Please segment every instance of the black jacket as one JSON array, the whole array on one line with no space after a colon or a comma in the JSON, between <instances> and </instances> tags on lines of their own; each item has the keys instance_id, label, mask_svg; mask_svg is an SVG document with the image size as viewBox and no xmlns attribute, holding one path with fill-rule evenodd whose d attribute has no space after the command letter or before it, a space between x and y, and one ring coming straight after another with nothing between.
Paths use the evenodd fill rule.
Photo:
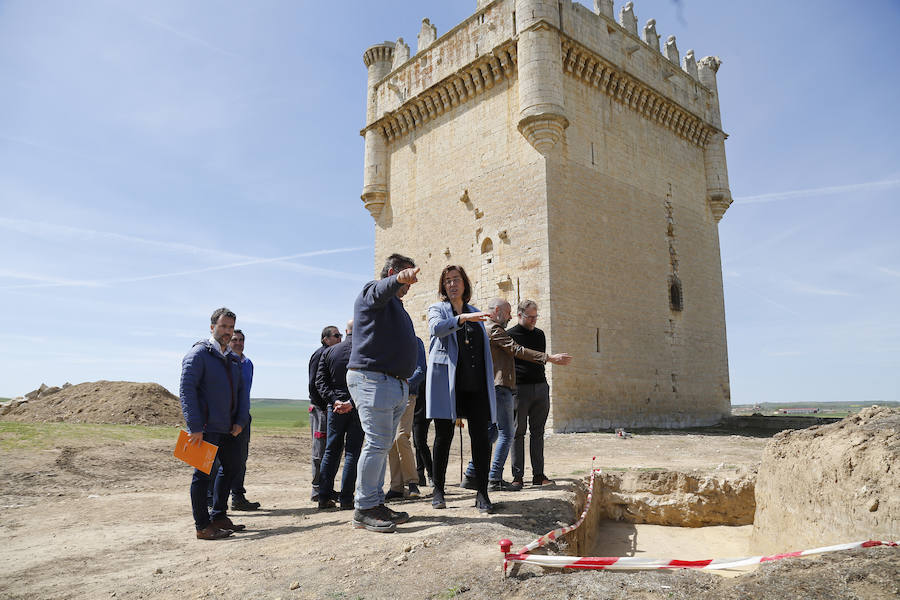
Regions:
<instances>
[{"instance_id":1,"label":"black jacket","mask_svg":"<svg viewBox=\"0 0 900 600\"><path fill-rule=\"evenodd\" d=\"M334 401L352 402L346 381L346 377L352 346L352 335L348 335L345 340L327 349L321 356L315 378L315 385L319 395L327 405L333 405Z\"/></svg>"},{"instance_id":2,"label":"black jacket","mask_svg":"<svg viewBox=\"0 0 900 600\"><path fill-rule=\"evenodd\" d=\"M326 408L326 401L322 398L317 389L315 381L318 367L322 356L329 347L323 344L312 354L309 363L308 372L308 388L309 400L311 404L323 410Z\"/></svg>"}]
</instances>

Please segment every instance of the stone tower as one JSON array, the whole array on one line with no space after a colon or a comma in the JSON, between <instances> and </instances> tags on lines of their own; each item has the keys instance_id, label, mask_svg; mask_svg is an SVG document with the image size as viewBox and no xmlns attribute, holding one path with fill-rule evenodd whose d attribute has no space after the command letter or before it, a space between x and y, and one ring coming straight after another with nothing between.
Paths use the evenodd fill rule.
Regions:
<instances>
[{"instance_id":1,"label":"stone tower","mask_svg":"<svg viewBox=\"0 0 900 600\"><path fill-rule=\"evenodd\" d=\"M405 302L421 337L427 342L426 306L437 300L438 274L445 264L463 264L474 283L473 305L482 306L493 296L536 300L551 351L574 354L570 367L549 367L554 430L581 431L623 426L683 427L715 423L730 410L722 276L717 224L731 203L716 82L719 59L711 56L697 62L691 49L680 62L674 35L661 46L653 18L639 32L633 3L623 5L616 22L612 0L594 0L594 11L572 0L477 0L476 13L440 37L426 18L414 54L402 40L374 45L363 54L368 73L363 201L376 222L375 272L390 252L409 254L422 268L422 283L413 287Z\"/></svg>"}]
</instances>

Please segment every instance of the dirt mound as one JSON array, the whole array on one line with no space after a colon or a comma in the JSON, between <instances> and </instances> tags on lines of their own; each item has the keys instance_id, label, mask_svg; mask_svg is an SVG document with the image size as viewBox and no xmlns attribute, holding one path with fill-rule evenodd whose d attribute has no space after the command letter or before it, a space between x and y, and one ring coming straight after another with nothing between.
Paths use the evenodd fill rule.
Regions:
<instances>
[{"instance_id":1,"label":"dirt mound","mask_svg":"<svg viewBox=\"0 0 900 600\"><path fill-rule=\"evenodd\" d=\"M28 422L59 422L164 425L178 426L184 423L179 399L159 384L103 380L95 382L87 382L62 388L47 388L25 401L15 401L4 408L0 415L5 420Z\"/></svg>"},{"instance_id":2,"label":"dirt mound","mask_svg":"<svg viewBox=\"0 0 900 600\"><path fill-rule=\"evenodd\" d=\"M870 407L837 423L778 434L766 446L756 485L756 511L751 542L756 552L780 552L869 539L897 540L900 536L900 479L900 409Z\"/></svg>"}]
</instances>

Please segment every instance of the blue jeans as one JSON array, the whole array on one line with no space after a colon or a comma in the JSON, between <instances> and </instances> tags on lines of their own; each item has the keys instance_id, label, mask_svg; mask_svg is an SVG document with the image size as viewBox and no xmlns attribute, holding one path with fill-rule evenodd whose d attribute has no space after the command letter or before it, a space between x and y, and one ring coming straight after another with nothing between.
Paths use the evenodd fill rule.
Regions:
<instances>
[{"instance_id":1,"label":"blue jeans","mask_svg":"<svg viewBox=\"0 0 900 600\"><path fill-rule=\"evenodd\" d=\"M491 444L497 443L494 452L489 474L489 481L501 481L503 470L514 439L516 425L515 416L515 399L510 388L502 386L495 386L497 423L492 425L489 431ZM475 477L474 465L470 459L465 475L471 478Z\"/></svg>"},{"instance_id":2,"label":"blue jeans","mask_svg":"<svg viewBox=\"0 0 900 600\"><path fill-rule=\"evenodd\" d=\"M365 439L358 464L355 503L356 509L368 509L384 504L384 485L388 453L392 445L401 417L407 406L409 389L407 382L380 372L364 370L348 370L346 379L349 391L359 414L360 422L365 435Z\"/></svg>"},{"instance_id":3,"label":"blue jeans","mask_svg":"<svg viewBox=\"0 0 900 600\"><path fill-rule=\"evenodd\" d=\"M343 414L333 413L333 405L327 405L327 438L324 455L322 460L319 481L320 502L326 502L332 497L334 481L341 459L341 453L344 452L344 465L341 484L340 501L341 505L352 505L357 476L357 467L364 436L359 417L359 412L355 409Z\"/></svg>"},{"instance_id":4,"label":"blue jeans","mask_svg":"<svg viewBox=\"0 0 900 600\"><path fill-rule=\"evenodd\" d=\"M207 507L207 492L211 477L199 470L194 469L190 490L190 495L194 520L197 531L203 529L213 520L219 519L227 516L227 506L230 489L239 466L240 454L239 445L235 437L228 433L207 433L203 435L203 440L218 446L217 457L221 464L221 470L209 472L214 476L214 490L213 509L211 515Z\"/></svg>"}]
</instances>

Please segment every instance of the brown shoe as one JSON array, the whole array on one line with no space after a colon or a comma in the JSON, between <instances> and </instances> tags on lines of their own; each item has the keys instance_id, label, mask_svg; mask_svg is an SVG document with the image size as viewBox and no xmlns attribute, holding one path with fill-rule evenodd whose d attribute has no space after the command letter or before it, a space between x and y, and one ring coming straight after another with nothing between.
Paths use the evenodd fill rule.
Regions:
<instances>
[{"instance_id":1,"label":"brown shoe","mask_svg":"<svg viewBox=\"0 0 900 600\"><path fill-rule=\"evenodd\" d=\"M235 524L227 516L212 521L211 524L216 527L220 529L235 531L240 531L245 530L246 526L242 524Z\"/></svg>"},{"instance_id":2,"label":"brown shoe","mask_svg":"<svg viewBox=\"0 0 900 600\"><path fill-rule=\"evenodd\" d=\"M231 530L218 528L214 524L210 523L204 529L195 531L197 539L208 540L216 540L225 538L231 536L234 532Z\"/></svg>"}]
</instances>

